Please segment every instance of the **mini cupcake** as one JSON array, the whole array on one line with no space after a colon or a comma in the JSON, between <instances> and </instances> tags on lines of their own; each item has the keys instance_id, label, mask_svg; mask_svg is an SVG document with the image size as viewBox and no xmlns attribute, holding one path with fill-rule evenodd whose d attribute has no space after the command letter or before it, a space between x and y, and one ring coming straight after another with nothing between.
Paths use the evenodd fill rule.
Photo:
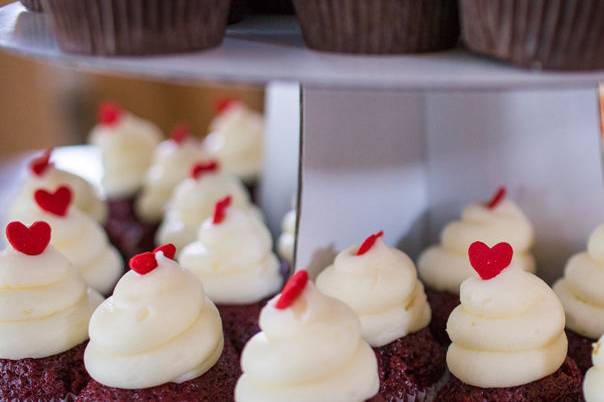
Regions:
<instances>
[{"instance_id":1,"label":"mini cupcake","mask_svg":"<svg viewBox=\"0 0 604 402\"><path fill-rule=\"evenodd\" d=\"M31 160L28 166L28 173L10 209L12 211L29 207L33 200L33 194L37 188L50 188L54 189L63 184L67 185L73 190L73 205L100 223L104 223L107 216L107 209L106 205L93 185L78 175L60 169L50 162L53 149L47 149L42 155Z\"/></svg>"},{"instance_id":2,"label":"mini cupcake","mask_svg":"<svg viewBox=\"0 0 604 402\"><path fill-rule=\"evenodd\" d=\"M296 227L297 213L295 209L288 212L283 219L282 224L282 232L278 240L277 250L281 258L292 267L294 257L294 252L296 237Z\"/></svg>"},{"instance_id":3,"label":"mini cupcake","mask_svg":"<svg viewBox=\"0 0 604 402\"><path fill-rule=\"evenodd\" d=\"M420 255L418 262L418 269L420 277L426 286L427 294L433 315L430 326L436 338L444 344L450 343L445 331L447 320L451 312L459 303L459 285L473 273L467 255L467 248L476 238L491 245L507 240L515 250L515 259L519 263L514 265L531 272L535 271L535 260L530 251L534 237L532 225L516 204L506 198L506 190L502 186L489 201L484 204L472 204L464 209L461 220L448 224L440 236L441 244L429 248Z\"/></svg>"},{"instance_id":4,"label":"mini cupcake","mask_svg":"<svg viewBox=\"0 0 604 402\"><path fill-rule=\"evenodd\" d=\"M377 54L429 52L451 48L457 44L459 36L459 26L457 14L457 2L448 0L376 0L372 1L362 0L294 0L296 11L301 23L304 39L308 47L318 50L333 52Z\"/></svg>"},{"instance_id":5,"label":"mini cupcake","mask_svg":"<svg viewBox=\"0 0 604 402\"><path fill-rule=\"evenodd\" d=\"M509 243L500 243L491 248L481 242L475 242L468 248L469 261L478 274L462 282L460 294L461 304L452 312L447 325L447 331L452 341L447 353L447 363L452 378L441 390L435 400L453 402L479 401L552 402L581 401L581 373L573 360L567 357L567 340L564 330L565 320L563 308L555 293L538 277L519 268L512 269L513 248Z\"/></svg>"},{"instance_id":6,"label":"mini cupcake","mask_svg":"<svg viewBox=\"0 0 604 402\"><path fill-rule=\"evenodd\" d=\"M561 301L566 313L566 325L569 342L569 356L573 358L583 373L591 366L591 360L592 344L604 334L604 295L602 291L604 284L604 225L601 225L591 234L586 251L572 256L566 265L564 277L556 282L553 287Z\"/></svg>"},{"instance_id":7,"label":"mini cupcake","mask_svg":"<svg viewBox=\"0 0 604 402\"><path fill-rule=\"evenodd\" d=\"M322 294L309 282L307 271L299 271L288 281L282 293L269 301L262 311L260 318L261 332L255 335L246 345L241 358L243 374L236 385L235 398L236 402L362 402L371 399L379 390L379 381L376 357L370 346L362 339L360 322L352 310L342 302Z\"/></svg>"},{"instance_id":8,"label":"mini cupcake","mask_svg":"<svg viewBox=\"0 0 604 402\"><path fill-rule=\"evenodd\" d=\"M35 222L29 228L19 222L11 222L6 229L6 236L11 246L0 253L0 351L0 401L58 401L67 400L70 394L78 393L89 380L83 364L83 354L88 335L87 328L92 312L103 299L99 294L87 287L76 268L72 266L66 258L49 245L51 238L51 227L45 222Z\"/></svg>"},{"instance_id":9,"label":"mini cupcake","mask_svg":"<svg viewBox=\"0 0 604 402\"><path fill-rule=\"evenodd\" d=\"M135 209L135 201L144 183L147 172L152 163L153 154L160 141L162 133L156 126L123 110L117 105L110 103L106 103L100 106L99 115L99 123L93 130L90 137L91 143L97 146L101 152L104 171L102 181L103 189L108 200L109 214L105 228L111 240L120 250L125 259L143 250L152 248L154 235L157 229L157 225L142 222L137 215Z\"/></svg>"},{"instance_id":10,"label":"mini cupcake","mask_svg":"<svg viewBox=\"0 0 604 402\"><path fill-rule=\"evenodd\" d=\"M38 12L42 12L43 11L42 0L20 0L20 3L30 11Z\"/></svg>"},{"instance_id":11,"label":"mini cupcake","mask_svg":"<svg viewBox=\"0 0 604 402\"><path fill-rule=\"evenodd\" d=\"M182 267L192 271L203 283L206 294L217 306L221 314L226 336L230 338L237 350L241 351L246 342L259 331L258 320L261 310L268 298L276 294L282 287L285 274L281 268L278 260L272 252L272 241L270 233L262 221L252 212L231 207L232 198L228 196L216 203L214 214L203 223L199 229L198 240L186 246L180 254L179 261Z\"/></svg>"},{"instance_id":12,"label":"mini cupcake","mask_svg":"<svg viewBox=\"0 0 604 402\"><path fill-rule=\"evenodd\" d=\"M28 224L42 220L48 222L53 230L52 245L60 252L77 268L88 285L103 294L110 294L115 284L122 273L122 261L120 255L109 243L106 235L99 224L76 208L72 207L72 192L69 186L61 186L53 192L43 189L39 189L34 192L34 201L30 208L20 210L12 217Z\"/></svg>"},{"instance_id":13,"label":"mini cupcake","mask_svg":"<svg viewBox=\"0 0 604 402\"><path fill-rule=\"evenodd\" d=\"M169 244L136 256L130 260L131 271L124 275L117 285L114 294L97 308L90 321L90 340L84 355L86 369L93 379L79 395L77 401L86 402L127 401L172 401L205 402L231 401L237 377L240 372L236 353L229 343L224 341L220 316L215 306L205 295L202 285L196 277L173 261L175 247Z\"/></svg>"},{"instance_id":14,"label":"mini cupcake","mask_svg":"<svg viewBox=\"0 0 604 402\"><path fill-rule=\"evenodd\" d=\"M587 402L604 402L604 355L602 351L602 346L604 343L604 337L601 337L597 343L593 344L592 358L593 362L593 366L587 371L583 385L583 389L585 400Z\"/></svg>"},{"instance_id":15,"label":"mini cupcake","mask_svg":"<svg viewBox=\"0 0 604 402\"><path fill-rule=\"evenodd\" d=\"M257 211L250 202L249 195L240 181L234 176L222 171L217 161L210 161L196 164L191 168L189 177L178 185L166 207L164 219L157 233L156 240L158 244L167 243L173 243L179 251L186 245L195 241L200 226L207 218L212 216L216 202L228 195L232 196L233 205L241 209Z\"/></svg>"},{"instance_id":16,"label":"mini cupcake","mask_svg":"<svg viewBox=\"0 0 604 402\"><path fill-rule=\"evenodd\" d=\"M217 115L211 123L210 131L203 144L205 153L219 162L225 171L238 177L246 184L253 199L255 192L255 187L262 171L264 148L264 120L261 114L247 107L243 102L230 99L222 99L216 104Z\"/></svg>"},{"instance_id":17,"label":"mini cupcake","mask_svg":"<svg viewBox=\"0 0 604 402\"><path fill-rule=\"evenodd\" d=\"M428 327L431 316L431 312L422 283L418 280L415 266L410 258L403 252L387 245L381 239L383 231L368 237L360 247L353 246L340 253L336 258L333 264L320 273L316 280L317 288L323 293L339 300L350 306L360 319L363 338L375 349L380 373L380 396L386 401L409 401L420 402L430 400L434 395L434 387L445 372L445 350L433 337Z\"/></svg>"},{"instance_id":18,"label":"mini cupcake","mask_svg":"<svg viewBox=\"0 0 604 402\"><path fill-rule=\"evenodd\" d=\"M199 141L192 137L187 126L177 126L172 132L169 140L163 141L156 149L151 166L145 177L141 193L136 202L136 213L144 222L159 223L163 217L164 209L176 186L186 178L190 172L191 166L203 159L203 153Z\"/></svg>"}]
</instances>

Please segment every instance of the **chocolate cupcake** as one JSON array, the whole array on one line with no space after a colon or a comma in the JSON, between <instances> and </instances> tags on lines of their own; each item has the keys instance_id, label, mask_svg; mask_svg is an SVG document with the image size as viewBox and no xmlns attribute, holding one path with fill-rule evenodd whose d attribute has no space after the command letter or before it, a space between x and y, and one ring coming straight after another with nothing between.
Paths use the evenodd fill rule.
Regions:
<instances>
[{"instance_id":1,"label":"chocolate cupcake","mask_svg":"<svg viewBox=\"0 0 604 402\"><path fill-rule=\"evenodd\" d=\"M131 271L124 275L116 287L114 294L97 308L90 321L90 341L86 348L84 359L86 368L93 380L78 396L78 401L89 402L148 400L202 402L231 401L237 376L240 372L236 353L228 341L224 339L219 312L205 294L201 283L192 273L183 269L173 260L176 250L174 246L167 244L147 253L139 254L130 260Z\"/></svg>"},{"instance_id":2,"label":"chocolate cupcake","mask_svg":"<svg viewBox=\"0 0 604 402\"><path fill-rule=\"evenodd\" d=\"M272 241L270 233L264 224L255 213L235 207L231 207L232 198L228 196L216 203L214 214L201 225L198 235L198 240L186 246L179 255L179 261L182 267L191 271L202 281L206 294L219 308L225 331L225 336L231 340L239 352L249 339L259 331L258 320L260 312L266 301L280 290L284 281L279 261L272 252Z\"/></svg>"},{"instance_id":3,"label":"chocolate cupcake","mask_svg":"<svg viewBox=\"0 0 604 402\"><path fill-rule=\"evenodd\" d=\"M220 44L224 36L230 4L230 0L180 0L176 1L154 0L42 0L44 7L53 17L57 39L62 49L66 52L105 55L138 55L181 52L210 48Z\"/></svg>"},{"instance_id":4,"label":"chocolate cupcake","mask_svg":"<svg viewBox=\"0 0 604 402\"><path fill-rule=\"evenodd\" d=\"M43 12L42 0L20 0L20 3L30 11L39 12Z\"/></svg>"},{"instance_id":5,"label":"chocolate cupcake","mask_svg":"<svg viewBox=\"0 0 604 402\"><path fill-rule=\"evenodd\" d=\"M353 246L341 252L336 258L333 264L320 273L316 280L317 288L323 293L349 305L360 319L363 338L373 347L378 359L378 365L380 376L380 388L379 395L386 401L407 401L422 402L432 400L436 392L436 386L445 371L445 349L433 336L428 327L432 315L422 284L418 279L415 267L411 259L403 252L387 245L381 239L383 231L368 237L359 247Z\"/></svg>"},{"instance_id":6,"label":"chocolate cupcake","mask_svg":"<svg viewBox=\"0 0 604 402\"><path fill-rule=\"evenodd\" d=\"M444 345L448 345L450 341L445 331L446 323L451 312L459 303L459 286L464 280L472 275L472 270L467 257L467 249L475 238L490 244L495 244L502 241L510 241L515 251L515 259L520 267L531 272L536 271L535 260L530 250L534 240L534 232L531 224L516 204L506 198L506 189L501 187L489 201L483 204L472 204L464 209L461 220L448 224L441 233L439 245L431 246L422 253L418 260L418 269L420 277L427 287L426 291L433 315L430 327L435 337Z\"/></svg>"},{"instance_id":7,"label":"chocolate cupcake","mask_svg":"<svg viewBox=\"0 0 604 402\"><path fill-rule=\"evenodd\" d=\"M592 344L604 334L604 297L601 290L604 285L604 276L600 273L604 272L604 225L600 225L591 235L587 247L587 251L576 254L570 258L565 268L564 276L554 284L554 289L561 301L566 313L566 326L569 343L569 356L573 358L584 374L591 365Z\"/></svg>"},{"instance_id":8,"label":"chocolate cupcake","mask_svg":"<svg viewBox=\"0 0 604 402\"><path fill-rule=\"evenodd\" d=\"M259 14L294 14L294 8L292 0L247 0L250 7L253 12Z\"/></svg>"},{"instance_id":9,"label":"chocolate cupcake","mask_svg":"<svg viewBox=\"0 0 604 402\"><path fill-rule=\"evenodd\" d=\"M459 36L459 28L457 12L457 2L449 0L377 0L373 1L361 0L293 0L301 24L304 38L307 46L313 49L332 52L376 54L415 53L436 51L451 48L457 44Z\"/></svg>"},{"instance_id":10,"label":"chocolate cupcake","mask_svg":"<svg viewBox=\"0 0 604 402\"><path fill-rule=\"evenodd\" d=\"M604 4L598 0L563 1L553 0L545 0L537 2L530 0L460 0L460 9L464 42L470 49L479 53L525 67L559 70L587 70L604 68L604 27L601 23L604 19Z\"/></svg>"},{"instance_id":11,"label":"chocolate cupcake","mask_svg":"<svg viewBox=\"0 0 604 402\"><path fill-rule=\"evenodd\" d=\"M0 313L0 401L66 401L70 394L78 393L89 380L83 364L83 350L88 337L88 323L94 309L103 300L100 295L85 284L76 268L61 254L51 246L51 227L45 222L38 221L28 227L17 221L10 223L6 229L6 236L10 246L0 254L0 275L2 279L2 288L0 292L3 301Z\"/></svg>"},{"instance_id":12,"label":"chocolate cupcake","mask_svg":"<svg viewBox=\"0 0 604 402\"><path fill-rule=\"evenodd\" d=\"M582 375L574 361L567 356L567 340L564 330L565 318L562 306L556 295L544 281L520 268L512 261L513 249L509 243L499 243L491 248L481 242L473 242L468 251L470 262L477 274L464 281L461 286L461 305L455 308L448 321L447 329L452 342L447 351L447 365L451 373L451 378L438 394L436 400L452 402L484 401L553 402L582 401L581 387Z\"/></svg>"}]
</instances>

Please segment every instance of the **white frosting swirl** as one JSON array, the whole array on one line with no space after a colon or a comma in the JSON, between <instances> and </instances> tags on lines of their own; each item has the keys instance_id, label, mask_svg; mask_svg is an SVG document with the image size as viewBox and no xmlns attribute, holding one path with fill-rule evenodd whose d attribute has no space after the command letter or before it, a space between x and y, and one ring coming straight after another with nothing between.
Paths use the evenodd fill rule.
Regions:
<instances>
[{"instance_id":1,"label":"white frosting swirl","mask_svg":"<svg viewBox=\"0 0 604 402\"><path fill-rule=\"evenodd\" d=\"M135 194L143 184L146 173L151 164L154 150L161 140L162 134L160 130L150 122L137 117L132 114L124 112L119 121L113 125L97 125L93 130L90 137L91 143L99 147L101 151L104 170L102 184L107 196L111 198L126 197Z\"/></svg>"},{"instance_id":2,"label":"white frosting swirl","mask_svg":"<svg viewBox=\"0 0 604 402\"><path fill-rule=\"evenodd\" d=\"M238 382L235 393L236 402L363 402L378 393L379 383L376 358L372 349L361 337L359 320L345 304L322 294L309 282L306 288L292 306L282 310L274 308L278 297L273 298L262 311L260 318L261 332L254 336L244 348L241 359L243 373Z\"/></svg>"},{"instance_id":3,"label":"white frosting swirl","mask_svg":"<svg viewBox=\"0 0 604 402\"><path fill-rule=\"evenodd\" d=\"M286 261L292 265L294 257L295 235L297 214L296 210L292 210L287 213L283 219L282 224L282 232L279 238L278 243L278 251L280 256Z\"/></svg>"},{"instance_id":4,"label":"white frosting swirl","mask_svg":"<svg viewBox=\"0 0 604 402\"><path fill-rule=\"evenodd\" d=\"M123 271L123 261L116 249L110 244L104 231L98 223L71 205L66 216L62 217L43 211L36 205L29 208L21 210L12 216L10 220L17 220L29 225L37 221L46 221L52 228L51 244L69 260L79 271L88 285L103 294L110 293Z\"/></svg>"},{"instance_id":5,"label":"white frosting swirl","mask_svg":"<svg viewBox=\"0 0 604 402\"><path fill-rule=\"evenodd\" d=\"M583 387L585 402L604 402L604 354L602 350L604 342L604 337L601 337L598 342L594 346L592 357L594 366L588 370L585 376Z\"/></svg>"},{"instance_id":6,"label":"white frosting swirl","mask_svg":"<svg viewBox=\"0 0 604 402\"><path fill-rule=\"evenodd\" d=\"M491 246L501 242L508 242L514 250L514 264L532 273L536 269L534 256L529 252L535 238L532 226L521 210L512 201L504 200L496 207L491 209L479 204L474 204L464 209L461 220L453 222L447 225L441 235L441 244L429 248L422 253L418 260L418 270L421 278L427 286L434 289L458 294L460 285L464 280L472 275L472 271L467 254L468 247L475 241L481 241Z\"/></svg>"},{"instance_id":7,"label":"white frosting swirl","mask_svg":"<svg viewBox=\"0 0 604 402\"><path fill-rule=\"evenodd\" d=\"M0 252L0 358L5 359L18 360L28 358L43 358L64 352L85 341L88 337L87 329L89 320L95 308L104 299L96 292L88 288L77 271L65 257L49 246L42 254L35 256L25 255L11 248Z\"/></svg>"},{"instance_id":8,"label":"white frosting swirl","mask_svg":"<svg viewBox=\"0 0 604 402\"><path fill-rule=\"evenodd\" d=\"M172 243L180 250L189 243L195 241L198 230L203 221L212 215L217 201L228 195L232 195L232 206L243 209L253 209L247 191L236 177L223 172L204 173L199 179L189 178L177 186L170 201L166 207L166 213L163 221L159 228L156 238L158 244Z\"/></svg>"},{"instance_id":9,"label":"white frosting swirl","mask_svg":"<svg viewBox=\"0 0 604 402\"><path fill-rule=\"evenodd\" d=\"M424 328L430 323L431 313L422 283L417 279L415 266L410 258L401 251L387 245L379 238L370 250L361 256L356 256L357 247L350 247L339 254L332 265L326 268L317 278L317 286L320 291L349 305L360 318L363 337L374 347L379 347Z\"/></svg>"},{"instance_id":10,"label":"white frosting swirl","mask_svg":"<svg viewBox=\"0 0 604 402\"><path fill-rule=\"evenodd\" d=\"M566 324L568 328L579 334L592 339L597 339L604 334L604 294L602 290L604 286L604 225L600 225L591 235L588 244L587 251L572 256L566 265L564 277L555 283L554 288L566 311Z\"/></svg>"},{"instance_id":11,"label":"white frosting swirl","mask_svg":"<svg viewBox=\"0 0 604 402\"><path fill-rule=\"evenodd\" d=\"M212 218L208 218L202 225L199 231L198 240L185 247L180 254L179 261L183 267L194 272L204 285L205 292L211 300L218 304L249 304L257 302L279 291L283 281L280 271L278 259L272 252L272 240L269 231L254 213L230 207L227 211L226 218L219 224L213 224Z\"/></svg>"},{"instance_id":12,"label":"white frosting swirl","mask_svg":"<svg viewBox=\"0 0 604 402\"><path fill-rule=\"evenodd\" d=\"M194 139L189 137L179 144L172 140L162 142L156 149L153 162L145 177L142 193L137 200L136 209L138 216L147 221L154 222L159 222L162 218L164 212L164 208L171 196L174 190L179 183L185 180L195 162L199 162L204 157L199 142Z\"/></svg>"},{"instance_id":13,"label":"white frosting swirl","mask_svg":"<svg viewBox=\"0 0 604 402\"><path fill-rule=\"evenodd\" d=\"M476 275L464 281L461 286L461 305L455 308L448 320L447 331L452 341L447 354L447 363L450 371L463 382L477 387L488 388L513 387L529 383L543 378L557 371L567 356L567 340L564 330L565 321L564 312L559 300L547 284L534 275L518 268L514 269L510 267L491 280L482 280Z\"/></svg>"},{"instance_id":14,"label":"white frosting swirl","mask_svg":"<svg viewBox=\"0 0 604 402\"><path fill-rule=\"evenodd\" d=\"M158 267L143 276L131 270L124 275L115 288L114 294L97 308L90 322L90 341L86 349L84 358L86 369L95 380L107 386L128 389L141 389L172 382L181 383L202 375L214 365L222 353L224 341L220 316L215 306L204 294L202 285L195 276L158 252L156 256Z\"/></svg>"},{"instance_id":15,"label":"white frosting swirl","mask_svg":"<svg viewBox=\"0 0 604 402\"><path fill-rule=\"evenodd\" d=\"M217 159L225 170L239 177L245 181L255 180L261 173L263 161L264 133L264 119L260 114L250 109L244 104L240 102L235 102L222 113L215 118L211 125L211 132L203 142L204 149L209 157Z\"/></svg>"}]
</instances>

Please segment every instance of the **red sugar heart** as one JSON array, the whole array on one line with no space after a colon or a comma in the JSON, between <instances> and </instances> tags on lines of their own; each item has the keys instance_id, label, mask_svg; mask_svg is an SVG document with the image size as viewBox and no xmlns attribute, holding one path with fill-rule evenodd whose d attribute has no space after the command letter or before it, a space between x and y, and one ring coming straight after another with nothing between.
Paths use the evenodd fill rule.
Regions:
<instances>
[{"instance_id":1,"label":"red sugar heart","mask_svg":"<svg viewBox=\"0 0 604 402\"><path fill-rule=\"evenodd\" d=\"M307 271L302 270L295 273L288 281L284 287L279 298L274 306L278 309L285 309L292 305L302 293L306 287L309 279Z\"/></svg>"},{"instance_id":2,"label":"red sugar heart","mask_svg":"<svg viewBox=\"0 0 604 402\"><path fill-rule=\"evenodd\" d=\"M57 216L62 217L66 216L68 210L72 200L72 191L67 185L62 185L54 192L50 192L44 189L39 189L35 191L34 198L38 206L43 210Z\"/></svg>"},{"instance_id":3,"label":"red sugar heart","mask_svg":"<svg viewBox=\"0 0 604 402\"><path fill-rule=\"evenodd\" d=\"M29 167L31 172L37 176L42 176L51 165L50 160L53 148L49 148L41 155L30 161Z\"/></svg>"},{"instance_id":4,"label":"red sugar heart","mask_svg":"<svg viewBox=\"0 0 604 402\"><path fill-rule=\"evenodd\" d=\"M6 236L8 241L14 249L22 253L30 256L34 256L42 254L49 244L51 237L51 228L49 224L43 221L34 222L29 228L22 223L17 221L13 221L8 224L6 228Z\"/></svg>"},{"instance_id":5,"label":"red sugar heart","mask_svg":"<svg viewBox=\"0 0 604 402\"><path fill-rule=\"evenodd\" d=\"M122 115L122 110L119 105L111 102L105 102L100 105L98 113L98 122L102 125L111 127L119 123L121 119Z\"/></svg>"},{"instance_id":6,"label":"red sugar heart","mask_svg":"<svg viewBox=\"0 0 604 402\"><path fill-rule=\"evenodd\" d=\"M171 140L180 145L187 139L190 134L190 128L187 124L182 124L177 126L171 131L170 136Z\"/></svg>"},{"instance_id":7,"label":"red sugar heart","mask_svg":"<svg viewBox=\"0 0 604 402\"><path fill-rule=\"evenodd\" d=\"M226 210L231 206L232 202L232 196L228 195L216 203L213 216L213 224L219 224L223 222L226 217Z\"/></svg>"},{"instance_id":8,"label":"red sugar heart","mask_svg":"<svg viewBox=\"0 0 604 402\"><path fill-rule=\"evenodd\" d=\"M505 186L501 186L492 197L490 201L489 201L484 205L489 209L493 209L497 207L504 199L506 197L507 191L506 187Z\"/></svg>"},{"instance_id":9,"label":"red sugar heart","mask_svg":"<svg viewBox=\"0 0 604 402\"><path fill-rule=\"evenodd\" d=\"M210 173L215 172L219 170L219 163L215 160L210 161L198 163L194 165L191 169L190 176L195 179L198 179L206 173Z\"/></svg>"},{"instance_id":10,"label":"red sugar heart","mask_svg":"<svg viewBox=\"0 0 604 402\"><path fill-rule=\"evenodd\" d=\"M176 252L176 248L173 244L169 243L157 247L153 250L153 254L157 253L157 252L161 251L165 257L170 259L174 259Z\"/></svg>"},{"instance_id":11,"label":"red sugar heart","mask_svg":"<svg viewBox=\"0 0 604 402\"><path fill-rule=\"evenodd\" d=\"M363 255L371 249L377 240L378 239L384 235L384 231L380 231L367 237L358 249L356 253L356 256L361 256Z\"/></svg>"},{"instance_id":12,"label":"red sugar heart","mask_svg":"<svg viewBox=\"0 0 604 402\"><path fill-rule=\"evenodd\" d=\"M513 250L510 244L505 242L499 243L491 248L483 242L477 241L470 245L468 252L470 263L475 270L483 280L488 280L493 278L510 265L513 255Z\"/></svg>"},{"instance_id":13,"label":"red sugar heart","mask_svg":"<svg viewBox=\"0 0 604 402\"><path fill-rule=\"evenodd\" d=\"M132 270L141 275L144 275L154 270L157 266L157 261L154 252L145 252L140 254L136 255L129 260L129 266Z\"/></svg>"},{"instance_id":14,"label":"red sugar heart","mask_svg":"<svg viewBox=\"0 0 604 402\"><path fill-rule=\"evenodd\" d=\"M217 114L222 113L236 103L237 102L233 99L229 98L219 98L215 103L215 111Z\"/></svg>"}]
</instances>

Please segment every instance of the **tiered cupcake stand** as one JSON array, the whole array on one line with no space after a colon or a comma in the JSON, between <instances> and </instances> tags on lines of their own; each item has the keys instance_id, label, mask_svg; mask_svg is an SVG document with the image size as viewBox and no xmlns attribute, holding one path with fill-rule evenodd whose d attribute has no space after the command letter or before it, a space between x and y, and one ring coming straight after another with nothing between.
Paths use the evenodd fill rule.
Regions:
<instances>
[{"instance_id":1,"label":"tiered cupcake stand","mask_svg":"<svg viewBox=\"0 0 604 402\"><path fill-rule=\"evenodd\" d=\"M297 266L319 266L334 250L359 241L369 233L383 228L389 242L397 242L414 256L466 202L487 198L498 185L507 185L513 198L526 210L536 227L539 268L546 280L558 277L566 257L583 246L588 233L604 219L604 189L602 179L602 151L597 96L598 81L604 82L604 72L578 73L545 73L517 69L458 50L415 56L368 57L318 53L305 48L294 17L253 17L231 27L222 46L209 51L170 56L146 57L84 57L60 52L48 23L41 14L26 13L20 5L13 4L0 8L0 49L78 69L180 82L218 81L269 84L267 105L269 116L268 156L262 198L274 226L287 208L295 177L296 157L300 143L299 219L297 253Z\"/></svg>"}]
</instances>

